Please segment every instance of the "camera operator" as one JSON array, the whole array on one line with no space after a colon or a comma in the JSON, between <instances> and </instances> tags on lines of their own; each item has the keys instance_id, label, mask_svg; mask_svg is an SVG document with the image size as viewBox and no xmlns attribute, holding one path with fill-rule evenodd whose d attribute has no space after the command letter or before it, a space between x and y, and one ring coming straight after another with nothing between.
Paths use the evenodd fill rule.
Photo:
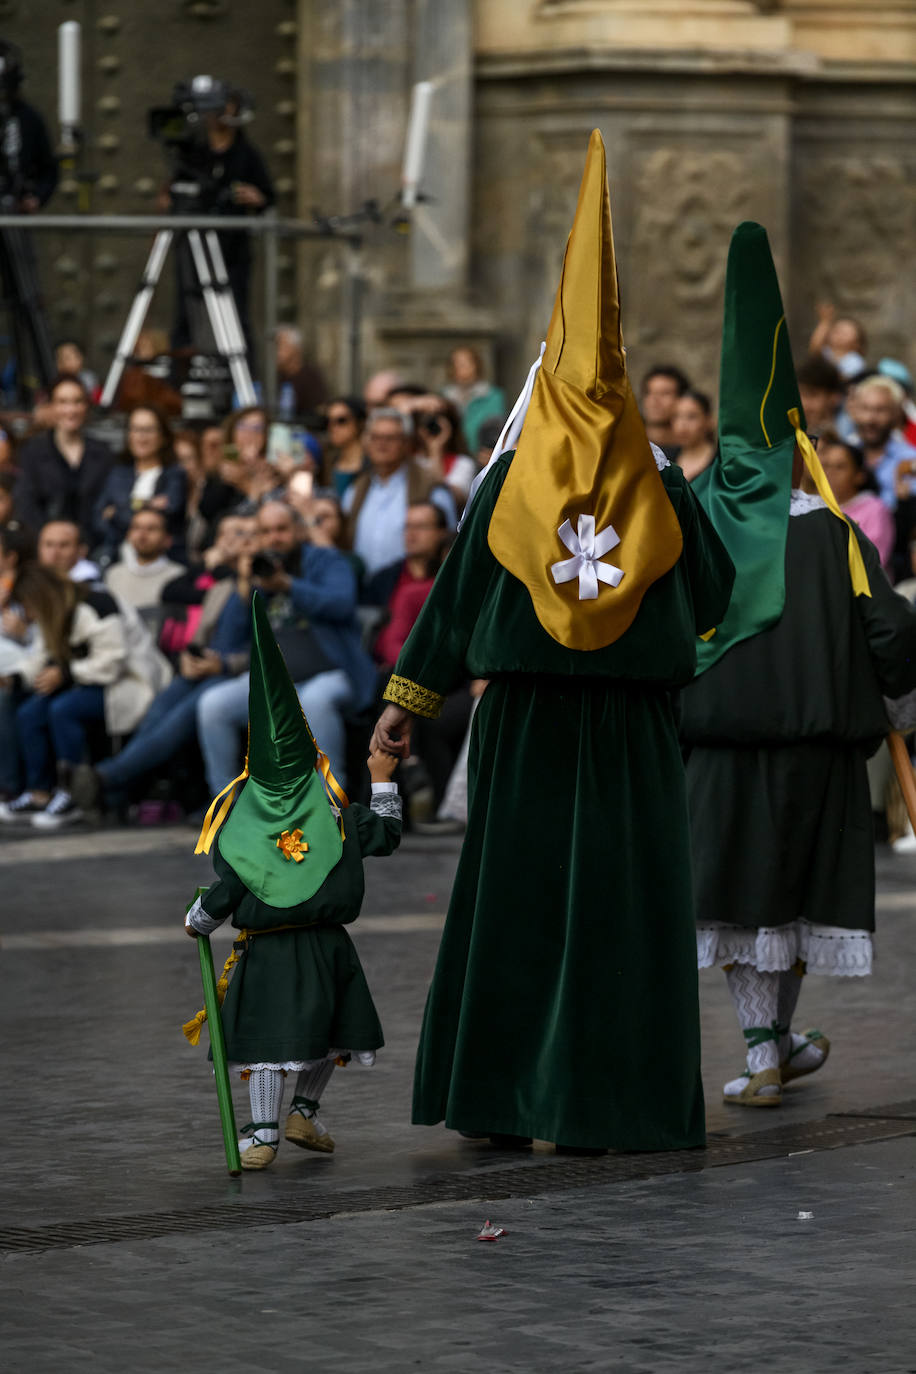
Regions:
<instances>
[{"instance_id":1,"label":"camera operator","mask_svg":"<svg viewBox=\"0 0 916 1374\"><path fill-rule=\"evenodd\" d=\"M201 213L217 215L257 215L275 203L275 192L263 158L245 134L243 126L252 118L251 104L241 91L232 89L226 82L206 76L197 76L175 88L175 104L183 110L192 132L179 140L165 140L177 159L176 173L163 196L163 206L179 213ZM243 231L225 231L218 236L230 284L251 361L253 354L248 300L252 260L250 236ZM199 294L188 244L178 244L178 300L172 335L173 348L186 347L194 342L187 310L187 294Z\"/></svg>"},{"instance_id":2,"label":"camera operator","mask_svg":"<svg viewBox=\"0 0 916 1374\"><path fill-rule=\"evenodd\" d=\"M57 185L58 168L44 119L34 108L19 98L19 89L23 79L21 56L18 47L0 38L0 196L4 212L31 214L37 212L49 199Z\"/></svg>"}]
</instances>

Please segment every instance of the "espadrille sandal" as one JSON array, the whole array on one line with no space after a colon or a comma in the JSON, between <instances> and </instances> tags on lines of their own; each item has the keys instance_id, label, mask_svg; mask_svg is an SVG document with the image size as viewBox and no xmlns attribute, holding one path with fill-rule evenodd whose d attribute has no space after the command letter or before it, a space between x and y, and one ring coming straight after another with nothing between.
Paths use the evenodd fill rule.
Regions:
<instances>
[{"instance_id":1,"label":"espadrille sandal","mask_svg":"<svg viewBox=\"0 0 916 1374\"><path fill-rule=\"evenodd\" d=\"M322 1153L333 1153L335 1149L335 1141L317 1117L317 1103L301 1097L294 1097L286 1123L285 1139L301 1148Z\"/></svg>"},{"instance_id":2,"label":"espadrille sandal","mask_svg":"<svg viewBox=\"0 0 916 1374\"><path fill-rule=\"evenodd\" d=\"M276 1157L278 1144L261 1140L256 1131L261 1129L278 1131L278 1122L262 1122L258 1123L248 1123L242 1128L244 1132L254 1132L249 1136L245 1136L240 1143L240 1163L243 1170L260 1170L271 1164Z\"/></svg>"},{"instance_id":3,"label":"espadrille sandal","mask_svg":"<svg viewBox=\"0 0 916 1374\"><path fill-rule=\"evenodd\" d=\"M830 1041L822 1032L815 1028L809 1028L801 1033L805 1041L792 1049L788 1057L780 1066L781 1077L783 1084L815 1072L823 1066L830 1052ZM793 1065L792 1060L811 1044L823 1053L819 1062L804 1067Z\"/></svg>"},{"instance_id":4,"label":"espadrille sandal","mask_svg":"<svg viewBox=\"0 0 916 1374\"><path fill-rule=\"evenodd\" d=\"M746 1073L740 1076L748 1080L738 1094L723 1094L723 1102L730 1105L737 1105L745 1107L772 1107L780 1105L782 1100L782 1080L779 1068L767 1068L754 1074ZM765 1087L775 1087L778 1092L760 1095L760 1090Z\"/></svg>"}]
</instances>

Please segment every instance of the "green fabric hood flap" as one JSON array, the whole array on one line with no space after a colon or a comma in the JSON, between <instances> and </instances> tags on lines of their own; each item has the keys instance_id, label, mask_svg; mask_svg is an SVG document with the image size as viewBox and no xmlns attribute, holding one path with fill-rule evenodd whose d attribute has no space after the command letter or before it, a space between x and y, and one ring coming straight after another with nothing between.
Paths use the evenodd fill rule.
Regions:
<instances>
[{"instance_id":1,"label":"green fabric hood flap","mask_svg":"<svg viewBox=\"0 0 916 1374\"><path fill-rule=\"evenodd\" d=\"M313 896L342 855L342 834L317 766L319 752L273 634L261 596L255 595L252 606L253 622L249 698L248 777L218 838L219 851L254 895L271 906L285 908L299 904Z\"/></svg>"}]
</instances>

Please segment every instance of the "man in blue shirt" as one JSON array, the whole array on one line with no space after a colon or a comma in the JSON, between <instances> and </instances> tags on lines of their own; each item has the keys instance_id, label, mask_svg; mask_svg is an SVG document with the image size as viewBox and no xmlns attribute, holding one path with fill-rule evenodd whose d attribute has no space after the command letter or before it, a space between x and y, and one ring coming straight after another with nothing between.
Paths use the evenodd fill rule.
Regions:
<instances>
[{"instance_id":1,"label":"man in blue shirt","mask_svg":"<svg viewBox=\"0 0 916 1374\"><path fill-rule=\"evenodd\" d=\"M905 476L910 495L916 491L908 472L897 474L902 462L916 463L916 449L904 439L898 428L902 420L903 390L892 378L874 375L863 380L856 388L851 410L856 429L856 440L864 450L868 467L877 480L880 496L891 510L895 510L902 492L898 489L898 475Z\"/></svg>"}]
</instances>

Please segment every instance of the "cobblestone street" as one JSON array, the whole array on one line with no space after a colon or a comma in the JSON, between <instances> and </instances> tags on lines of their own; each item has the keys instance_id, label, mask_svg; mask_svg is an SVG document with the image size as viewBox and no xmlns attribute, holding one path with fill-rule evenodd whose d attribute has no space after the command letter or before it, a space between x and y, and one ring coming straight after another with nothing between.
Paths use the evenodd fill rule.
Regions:
<instances>
[{"instance_id":1,"label":"cobblestone street","mask_svg":"<svg viewBox=\"0 0 916 1374\"><path fill-rule=\"evenodd\" d=\"M203 1047L189 1048L179 1027L201 1005L197 961L180 923L185 901L209 876L209 861L191 858L191 832L177 829L0 838L2 1026L7 1058L7 1121L0 1229L3 1371L300 1369L307 1364L326 1370L841 1370L872 1374L916 1370L916 1325L907 1293L913 1252L916 1092L912 1070L916 1045L909 972L916 958L916 860L879 854L879 962L871 980L807 980L798 1025L821 1025L835 1047L824 1073L791 1088L779 1112L744 1112L721 1106L720 1085L740 1067L741 1044L721 974L700 977L710 1146L705 1152L568 1161L543 1145L523 1157L408 1123L412 1056L459 845L408 837L395 860L369 862L365 915L353 930L388 1040L375 1069L338 1071L325 1096L323 1113L339 1144L330 1158L284 1148L272 1169L233 1181L226 1176L215 1097ZM474 1240L488 1216L508 1231L495 1245ZM247 1120L247 1094L237 1090L237 1120ZM215 957L225 957L229 936L214 936Z\"/></svg>"}]
</instances>

